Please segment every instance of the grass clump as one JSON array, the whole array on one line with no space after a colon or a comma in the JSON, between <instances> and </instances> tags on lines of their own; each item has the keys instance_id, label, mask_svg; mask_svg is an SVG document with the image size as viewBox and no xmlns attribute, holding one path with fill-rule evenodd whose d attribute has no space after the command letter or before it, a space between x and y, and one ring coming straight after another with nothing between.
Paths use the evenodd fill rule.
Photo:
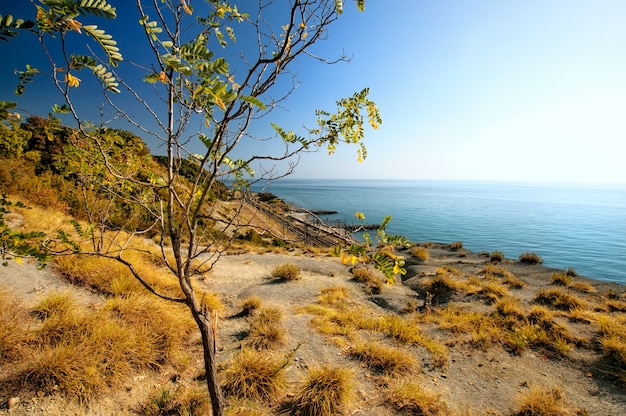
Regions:
<instances>
[{"instance_id":1,"label":"grass clump","mask_svg":"<svg viewBox=\"0 0 626 416\"><path fill-rule=\"evenodd\" d=\"M295 265L291 263L288 263L277 267L270 273L273 278L285 281L295 281L301 279L301 270Z\"/></svg>"},{"instance_id":2,"label":"grass clump","mask_svg":"<svg viewBox=\"0 0 626 416\"><path fill-rule=\"evenodd\" d=\"M423 280L421 288L424 293L431 302L432 306L436 306L448 302L457 291L459 288L459 282L455 279L445 270L439 269L434 277L430 277Z\"/></svg>"},{"instance_id":3,"label":"grass clump","mask_svg":"<svg viewBox=\"0 0 626 416\"><path fill-rule=\"evenodd\" d=\"M0 289L0 364L5 360L11 360L23 355L25 349L32 337L30 333L23 327L23 323L28 319L27 311L21 308L8 292Z\"/></svg>"},{"instance_id":4,"label":"grass clump","mask_svg":"<svg viewBox=\"0 0 626 416\"><path fill-rule=\"evenodd\" d=\"M347 302L350 298L350 292L348 288L344 286L333 286L322 289L318 297L318 301L323 305L334 305L343 303Z\"/></svg>"},{"instance_id":5,"label":"grass clump","mask_svg":"<svg viewBox=\"0 0 626 416\"><path fill-rule=\"evenodd\" d=\"M427 416L447 416L452 414L447 405L440 399L440 395L426 391L416 382L412 381L404 381L389 389L387 396L387 400L396 410L403 411L409 414Z\"/></svg>"},{"instance_id":6,"label":"grass clump","mask_svg":"<svg viewBox=\"0 0 626 416\"><path fill-rule=\"evenodd\" d=\"M555 309L569 311L577 308L581 308L585 306L585 302L579 298L566 292L566 291L561 288L553 288L551 289L542 289L538 291L535 298L535 302L541 304L549 306Z\"/></svg>"},{"instance_id":7,"label":"grass clump","mask_svg":"<svg viewBox=\"0 0 626 416\"><path fill-rule=\"evenodd\" d=\"M302 383L300 387L293 397L291 406L294 415L303 416L332 416L341 414L352 398L353 380L354 375L352 371L336 367L320 367L322 368L311 369L307 377Z\"/></svg>"},{"instance_id":8,"label":"grass clump","mask_svg":"<svg viewBox=\"0 0 626 416\"><path fill-rule=\"evenodd\" d=\"M262 299L257 296L252 296L245 298L242 302L242 309L241 316L248 316L252 314L256 311L260 309L262 304Z\"/></svg>"},{"instance_id":9,"label":"grass clump","mask_svg":"<svg viewBox=\"0 0 626 416\"><path fill-rule=\"evenodd\" d=\"M518 409L514 416L569 416L574 414L570 408L566 405L564 396L561 390L557 388L548 389L533 387L528 391L521 394L518 398Z\"/></svg>"},{"instance_id":10,"label":"grass clump","mask_svg":"<svg viewBox=\"0 0 626 416\"><path fill-rule=\"evenodd\" d=\"M267 307L259 310L252 322L246 338L248 345L258 350L262 350L279 348L285 345L287 340L287 331L283 328L281 324L283 317L283 310L276 307Z\"/></svg>"},{"instance_id":11,"label":"grass clump","mask_svg":"<svg viewBox=\"0 0 626 416\"><path fill-rule=\"evenodd\" d=\"M411 255L417 259L419 261L424 262L429 260L430 256L428 251L426 247L420 246L414 246L410 251Z\"/></svg>"},{"instance_id":12,"label":"grass clump","mask_svg":"<svg viewBox=\"0 0 626 416\"><path fill-rule=\"evenodd\" d=\"M267 403L271 403L278 399L283 393L286 385L285 380L284 369L288 362L286 359L278 359L270 354L265 353L261 353L249 348L244 348L237 355L232 358L227 366L222 373L223 379L222 386L226 395L234 396L243 399Z\"/></svg>"},{"instance_id":13,"label":"grass clump","mask_svg":"<svg viewBox=\"0 0 626 416\"><path fill-rule=\"evenodd\" d=\"M571 285L573 279L571 275L570 275L565 272L559 271L552 274L551 279L552 284L553 284L566 287Z\"/></svg>"},{"instance_id":14,"label":"grass clump","mask_svg":"<svg viewBox=\"0 0 626 416\"><path fill-rule=\"evenodd\" d=\"M460 241L456 241L458 242L454 242L449 245L449 248L453 250L459 250L463 248L463 243Z\"/></svg>"},{"instance_id":15,"label":"grass clump","mask_svg":"<svg viewBox=\"0 0 626 416\"><path fill-rule=\"evenodd\" d=\"M381 279L379 279L371 269L364 267L354 267L351 272L354 277L354 280L365 285L368 292L374 294L380 294L383 289L383 284Z\"/></svg>"},{"instance_id":16,"label":"grass clump","mask_svg":"<svg viewBox=\"0 0 626 416\"><path fill-rule=\"evenodd\" d=\"M164 387L158 389L148 398L139 411L139 415L144 416L184 415L189 416L200 416L210 414L211 405L210 400L205 390L188 386L179 388L173 391L171 389Z\"/></svg>"},{"instance_id":17,"label":"grass clump","mask_svg":"<svg viewBox=\"0 0 626 416\"><path fill-rule=\"evenodd\" d=\"M371 369L379 373L386 374L397 374L401 372L410 372L414 367L417 361L404 349L390 347L383 345L379 342L368 341L357 343L350 351L350 355L357 358Z\"/></svg>"},{"instance_id":18,"label":"grass clump","mask_svg":"<svg viewBox=\"0 0 626 416\"><path fill-rule=\"evenodd\" d=\"M489 258L491 263L498 263L504 260L504 254L500 251L496 250L491 253L490 252Z\"/></svg>"},{"instance_id":19,"label":"grass clump","mask_svg":"<svg viewBox=\"0 0 626 416\"><path fill-rule=\"evenodd\" d=\"M519 258L520 263L529 264L541 264L543 263L543 259L537 254L533 252L522 252L519 257Z\"/></svg>"}]
</instances>

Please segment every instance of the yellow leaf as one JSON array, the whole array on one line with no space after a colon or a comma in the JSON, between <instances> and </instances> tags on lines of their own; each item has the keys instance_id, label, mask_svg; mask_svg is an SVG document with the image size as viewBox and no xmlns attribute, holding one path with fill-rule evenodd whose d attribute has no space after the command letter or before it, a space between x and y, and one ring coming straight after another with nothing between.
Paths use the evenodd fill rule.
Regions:
<instances>
[{"instance_id":1,"label":"yellow leaf","mask_svg":"<svg viewBox=\"0 0 626 416\"><path fill-rule=\"evenodd\" d=\"M82 33L80 29L82 26L82 24L76 20L70 19L66 21L67 26L72 30L74 30L78 32L78 33Z\"/></svg>"},{"instance_id":2,"label":"yellow leaf","mask_svg":"<svg viewBox=\"0 0 626 416\"><path fill-rule=\"evenodd\" d=\"M358 257L357 257L354 255L353 254L350 258L350 263L354 265L358 261Z\"/></svg>"},{"instance_id":3,"label":"yellow leaf","mask_svg":"<svg viewBox=\"0 0 626 416\"><path fill-rule=\"evenodd\" d=\"M365 214L361 212L355 212L355 214L354 215L356 219L361 220L365 220Z\"/></svg>"},{"instance_id":4,"label":"yellow leaf","mask_svg":"<svg viewBox=\"0 0 626 416\"><path fill-rule=\"evenodd\" d=\"M66 75L65 79L65 83L66 81L70 87L78 87L81 81L80 79L74 76L70 73L68 72Z\"/></svg>"},{"instance_id":5,"label":"yellow leaf","mask_svg":"<svg viewBox=\"0 0 626 416\"><path fill-rule=\"evenodd\" d=\"M167 76L164 71L161 71L158 76L158 80L163 83L167 83L169 80Z\"/></svg>"},{"instance_id":6,"label":"yellow leaf","mask_svg":"<svg viewBox=\"0 0 626 416\"><path fill-rule=\"evenodd\" d=\"M185 0L183 0L182 3L183 8L185 12L189 15L192 15L192 11L190 7L187 4Z\"/></svg>"},{"instance_id":7,"label":"yellow leaf","mask_svg":"<svg viewBox=\"0 0 626 416\"><path fill-rule=\"evenodd\" d=\"M20 265L24 264L23 263L22 258L19 257L15 257L14 259L16 263L18 263Z\"/></svg>"}]
</instances>

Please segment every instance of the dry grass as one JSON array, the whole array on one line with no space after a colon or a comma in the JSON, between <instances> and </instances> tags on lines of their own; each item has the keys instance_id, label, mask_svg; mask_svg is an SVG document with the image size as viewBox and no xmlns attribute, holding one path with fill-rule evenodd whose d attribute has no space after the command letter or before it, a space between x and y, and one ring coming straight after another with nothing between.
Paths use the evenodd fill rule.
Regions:
<instances>
[{"instance_id":1,"label":"dry grass","mask_svg":"<svg viewBox=\"0 0 626 416\"><path fill-rule=\"evenodd\" d=\"M350 298L350 292L348 288L344 286L333 286L322 289L318 296L318 300L321 304L326 305L335 305L339 303L343 303L347 302Z\"/></svg>"},{"instance_id":2,"label":"dry grass","mask_svg":"<svg viewBox=\"0 0 626 416\"><path fill-rule=\"evenodd\" d=\"M426 391L416 382L412 381L405 381L399 383L388 390L386 397L387 401L397 410L413 415L430 416L444 416L451 415L451 412L447 405L441 400L440 395Z\"/></svg>"},{"instance_id":3,"label":"dry grass","mask_svg":"<svg viewBox=\"0 0 626 416\"><path fill-rule=\"evenodd\" d=\"M531 264L541 264L543 263L543 259L537 254L533 252L524 252L520 254L519 259L520 263Z\"/></svg>"},{"instance_id":4,"label":"dry grass","mask_svg":"<svg viewBox=\"0 0 626 416\"><path fill-rule=\"evenodd\" d=\"M234 356L221 374L223 379L222 384L225 394L244 399L268 403L272 403L284 394L286 384L284 373L284 369L288 361L282 358L276 358L267 352L261 353L249 348L244 348L238 354Z\"/></svg>"},{"instance_id":5,"label":"dry grass","mask_svg":"<svg viewBox=\"0 0 626 416\"><path fill-rule=\"evenodd\" d=\"M285 281L295 281L301 279L301 270L295 265L291 263L289 263L279 266L272 270L271 275L273 278L278 279Z\"/></svg>"},{"instance_id":6,"label":"dry grass","mask_svg":"<svg viewBox=\"0 0 626 416\"><path fill-rule=\"evenodd\" d=\"M456 241L458 242L454 242L449 245L449 248L453 250L459 250L463 248L463 243L460 241Z\"/></svg>"},{"instance_id":7,"label":"dry grass","mask_svg":"<svg viewBox=\"0 0 626 416\"><path fill-rule=\"evenodd\" d=\"M419 261L424 262L429 260L430 256L428 251L426 247L422 246L414 246L410 251L411 255L417 259Z\"/></svg>"},{"instance_id":8,"label":"dry grass","mask_svg":"<svg viewBox=\"0 0 626 416\"><path fill-rule=\"evenodd\" d=\"M262 299L257 296L252 296L245 298L242 302L242 313L241 311L242 316L249 316L260 308L262 304Z\"/></svg>"},{"instance_id":9,"label":"dry grass","mask_svg":"<svg viewBox=\"0 0 626 416\"><path fill-rule=\"evenodd\" d=\"M282 309L275 307L267 307L259 310L251 323L246 340L248 345L258 350L263 350L274 349L282 347L287 343L287 331L283 328L282 323L284 312Z\"/></svg>"},{"instance_id":10,"label":"dry grass","mask_svg":"<svg viewBox=\"0 0 626 416\"><path fill-rule=\"evenodd\" d=\"M579 292L586 293L593 293L597 292L597 291L594 286L589 283L585 282L575 281L577 282L572 282L569 286L570 289L575 290Z\"/></svg>"},{"instance_id":11,"label":"dry grass","mask_svg":"<svg viewBox=\"0 0 626 416\"><path fill-rule=\"evenodd\" d=\"M570 294L561 288L554 288L550 289L542 289L538 291L535 298L535 302L552 307L552 308L560 310L567 310L567 311L578 308L582 308L586 306L585 302L581 299L575 296Z\"/></svg>"},{"instance_id":12,"label":"dry grass","mask_svg":"<svg viewBox=\"0 0 626 416\"><path fill-rule=\"evenodd\" d=\"M363 341L358 343L350 349L350 355L357 358L371 369L379 373L388 375L411 372L416 364L416 360L410 354L406 349L395 348L386 346L377 341Z\"/></svg>"},{"instance_id":13,"label":"dry grass","mask_svg":"<svg viewBox=\"0 0 626 416\"><path fill-rule=\"evenodd\" d=\"M565 272L563 272L559 271L552 274L551 279L552 284L563 286L567 287L568 286L572 283L573 277Z\"/></svg>"},{"instance_id":14,"label":"dry grass","mask_svg":"<svg viewBox=\"0 0 626 416\"><path fill-rule=\"evenodd\" d=\"M421 284L421 289L426 296L431 299L432 306L436 306L448 302L461 286L459 282L455 279L445 270L439 269L434 277L430 277L423 280Z\"/></svg>"},{"instance_id":15,"label":"dry grass","mask_svg":"<svg viewBox=\"0 0 626 416\"><path fill-rule=\"evenodd\" d=\"M273 416L274 414L270 409L259 403L253 401L242 399L231 399L229 405L225 411L225 416Z\"/></svg>"},{"instance_id":16,"label":"dry grass","mask_svg":"<svg viewBox=\"0 0 626 416\"><path fill-rule=\"evenodd\" d=\"M490 253L489 258L490 258L490 262L494 263L498 263L504 260L504 254L500 251L497 250Z\"/></svg>"},{"instance_id":17,"label":"dry grass","mask_svg":"<svg viewBox=\"0 0 626 416\"><path fill-rule=\"evenodd\" d=\"M28 314L26 310L20 307L16 300L14 300L9 292L0 289L0 364L6 360L12 360L24 355L27 345L32 339L31 333L24 328L25 323L28 322Z\"/></svg>"},{"instance_id":18,"label":"dry grass","mask_svg":"<svg viewBox=\"0 0 626 416\"><path fill-rule=\"evenodd\" d=\"M515 413L515 416L573 416L574 413L566 404L564 396L561 390L557 388L547 389L534 387L529 390L520 394L518 398L518 409Z\"/></svg>"},{"instance_id":19,"label":"dry grass","mask_svg":"<svg viewBox=\"0 0 626 416\"><path fill-rule=\"evenodd\" d=\"M139 411L139 415L146 416L180 415L193 416L200 416L210 414L211 410L211 405L210 400L205 389L183 385L173 390L163 387L156 390L144 403Z\"/></svg>"},{"instance_id":20,"label":"dry grass","mask_svg":"<svg viewBox=\"0 0 626 416\"><path fill-rule=\"evenodd\" d=\"M354 375L352 371L336 367L323 367L312 369L295 394L291 402L292 414L300 416L334 416L342 413L352 398L353 380Z\"/></svg>"},{"instance_id":21,"label":"dry grass","mask_svg":"<svg viewBox=\"0 0 626 416\"><path fill-rule=\"evenodd\" d=\"M355 267L351 272L355 280L360 283L365 284L365 288L368 293L376 294L380 294L383 289L383 284L382 279L376 276L376 273L371 269L364 267Z\"/></svg>"}]
</instances>

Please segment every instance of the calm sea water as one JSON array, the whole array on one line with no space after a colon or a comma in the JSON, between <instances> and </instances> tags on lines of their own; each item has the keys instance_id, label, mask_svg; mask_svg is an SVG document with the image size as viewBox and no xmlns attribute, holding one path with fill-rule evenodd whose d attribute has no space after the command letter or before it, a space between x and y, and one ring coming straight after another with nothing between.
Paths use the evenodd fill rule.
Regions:
<instances>
[{"instance_id":1,"label":"calm sea water","mask_svg":"<svg viewBox=\"0 0 626 416\"><path fill-rule=\"evenodd\" d=\"M578 274L592 278L626 284L626 185L611 185L601 186L537 185L502 183L437 181L341 180L299 180L290 179L276 181L264 187L257 187L253 190L271 192L289 203L311 210L332 210L340 212L327 219L355 222L354 214L357 210L365 214L367 223L378 223L387 215L393 216L388 228L390 233L403 235L415 242L430 241L448 243L461 240L466 249L478 252L500 250L509 258L517 258L521 252L530 251L537 253L544 259L544 265L557 268L573 267Z\"/></svg>"}]
</instances>

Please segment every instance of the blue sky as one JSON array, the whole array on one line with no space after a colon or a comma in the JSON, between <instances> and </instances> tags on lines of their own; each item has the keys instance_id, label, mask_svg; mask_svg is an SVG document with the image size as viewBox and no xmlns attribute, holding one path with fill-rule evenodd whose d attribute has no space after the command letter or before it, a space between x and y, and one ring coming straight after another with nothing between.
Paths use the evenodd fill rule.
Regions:
<instances>
[{"instance_id":1,"label":"blue sky","mask_svg":"<svg viewBox=\"0 0 626 416\"><path fill-rule=\"evenodd\" d=\"M381 129L367 132L368 159L358 164L354 147L342 149L330 157L324 152L303 155L294 178L369 178L491 180L557 182L626 182L626 24L626 1L578 1L566 0L510 2L496 1L377 1L369 0L364 13L357 13L353 4L345 4L345 12L330 30L329 39L318 46L317 52L332 58L344 51L353 57L349 64L323 65L311 60L302 60L298 64L300 86L282 107L255 129L263 133L270 121L303 133L302 126L313 127L315 109L332 109L336 100L366 87L370 87L370 96L379 106L383 119ZM2 79L16 79L12 72L32 53L24 39L0 44L0 52L8 59L0 66ZM37 95L30 89L19 103L34 112L47 112L52 102L37 83ZM8 100L14 85L3 81L0 91L1 99ZM0 14L16 13L14 6L0 6Z\"/></svg>"}]
</instances>

